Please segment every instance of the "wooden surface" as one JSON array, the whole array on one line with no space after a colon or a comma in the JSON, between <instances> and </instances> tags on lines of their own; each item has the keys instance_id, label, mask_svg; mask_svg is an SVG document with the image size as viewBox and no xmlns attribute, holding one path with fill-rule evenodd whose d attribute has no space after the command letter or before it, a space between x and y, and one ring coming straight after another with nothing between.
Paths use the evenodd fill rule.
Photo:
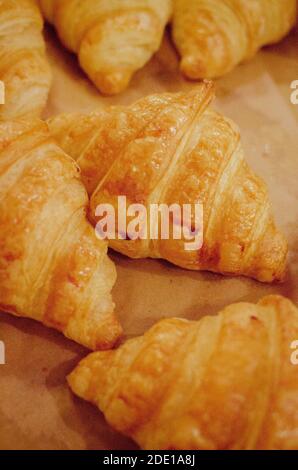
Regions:
<instances>
[{"instance_id":1,"label":"wooden surface","mask_svg":"<svg viewBox=\"0 0 298 470\"><path fill-rule=\"evenodd\" d=\"M289 240L290 250L287 279L283 285L265 285L243 278L227 278L207 273L188 272L161 261L148 260L133 261L114 253L110 253L117 266L118 280L114 290L117 312L122 322L127 337L141 334L161 317L174 316L196 319L205 314L213 314L229 303L240 301L255 301L270 293L283 294L298 303L298 151L298 107L290 103L290 83L298 77L298 36L294 34L277 46L266 48L251 62L239 67L230 74L217 82L217 99L214 106L236 121L241 129L243 141L249 163L266 181L269 187L277 221ZM134 449L133 444L110 429L99 412L90 405L72 396L65 382L65 377L85 354L85 350L60 335L30 320L16 319L5 314L0 314L0 340L5 341L7 365L0 367L0 449ZM85 110L117 103L125 104L150 93L188 89L195 84L183 80L179 73L176 53L166 37L158 55L134 79L129 89L119 97L102 98L79 69L74 58L62 49L52 31L48 29L47 36L50 56L54 72L54 83L46 116L64 111Z\"/></svg>"}]
</instances>

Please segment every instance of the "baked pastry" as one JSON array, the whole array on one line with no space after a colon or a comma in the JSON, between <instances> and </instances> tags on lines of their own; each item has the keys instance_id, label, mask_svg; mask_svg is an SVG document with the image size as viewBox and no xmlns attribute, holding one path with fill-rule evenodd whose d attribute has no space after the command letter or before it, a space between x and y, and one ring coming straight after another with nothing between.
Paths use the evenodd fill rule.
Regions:
<instances>
[{"instance_id":1,"label":"baked pastry","mask_svg":"<svg viewBox=\"0 0 298 470\"><path fill-rule=\"evenodd\" d=\"M186 251L184 238L164 240L160 235L155 239L126 240L129 235L118 233L115 240L110 240L111 247L132 258L152 257L165 259L181 267L194 270L206 270L229 275L245 275L266 282L284 279L288 243L274 225L267 189L263 181L252 172L245 161L238 129L232 121L208 108L213 96L212 84L208 83L187 93L153 95L142 99L129 107L116 107L86 115L75 114L58 116L49 122L51 132L63 149L77 161L81 169L83 180L91 197L90 219L97 224L96 209L100 204L110 203L118 211L118 196L126 196L128 205L141 202L149 211L153 203L171 205L175 203L195 205L199 201L203 207L203 245L201 249ZM191 224L195 218L193 210Z\"/></svg>"},{"instance_id":2,"label":"baked pastry","mask_svg":"<svg viewBox=\"0 0 298 470\"><path fill-rule=\"evenodd\" d=\"M0 79L5 85L5 104L0 106L0 119L8 119L23 118L29 116L40 116L46 103L51 83L51 71L46 57L45 44L42 34L43 22L39 9L34 0L0 0Z\"/></svg>"},{"instance_id":3,"label":"baked pastry","mask_svg":"<svg viewBox=\"0 0 298 470\"><path fill-rule=\"evenodd\" d=\"M64 335L91 349L108 348L114 345L121 332L121 328L113 312L114 306L110 293L116 278L114 263L107 257L107 244L96 237L93 228L86 219L87 195L79 176L79 170L75 162L60 149L50 136L46 124L37 120L11 121L0 122L0 225L1 229L0 254L0 310L16 315L37 320L64 333Z\"/></svg>"},{"instance_id":4,"label":"baked pastry","mask_svg":"<svg viewBox=\"0 0 298 470\"><path fill-rule=\"evenodd\" d=\"M77 54L81 66L96 86L102 93L111 95L119 93L127 87L134 73L145 65L159 48L165 27L170 17L172 10L172 0L86 0L82 2L75 0L39 0L42 10L47 20L54 25L63 44L71 51Z\"/></svg>"},{"instance_id":5,"label":"baked pastry","mask_svg":"<svg viewBox=\"0 0 298 470\"><path fill-rule=\"evenodd\" d=\"M294 25L296 20L296 0L174 0L173 33L173 39L182 58L181 63L181 70L190 79L211 78L220 77L233 69L236 65L253 57L262 46L280 41L291 29Z\"/></svg>"},{"instance_id":6,"label":"baked pastry","mask_svg":"<svg viewBox=\"0 0 298 470\"><path fill-rule=\"evenodd\" d=\"M67 379L74 393L99 407L109 424L118 431L134 439L142 449L161 450L220 450L251 449L298 450L298 368L291 363L291 343L298 338L298 310L288 299L270 295L257 304L242 303L229 306L216 316L203 318L198 322L175 319L163 319L142 336L128 341L117 350L93 353L83 360Z\"/></svg>"}]
</instances>

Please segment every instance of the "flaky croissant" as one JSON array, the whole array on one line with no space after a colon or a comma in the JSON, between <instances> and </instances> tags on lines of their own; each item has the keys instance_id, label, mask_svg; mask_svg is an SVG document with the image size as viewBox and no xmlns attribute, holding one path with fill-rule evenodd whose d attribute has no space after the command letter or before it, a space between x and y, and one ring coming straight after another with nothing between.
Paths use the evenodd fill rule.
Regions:
<instances>
[{"instance_id":1,"label":"flaky croissant","mask_svg":"<svg viewBox=\"0 0 298 470\"><path fill-rule=\"evenodd\" d=\"M242 303L229 306L216 316L203 318L198 322L175 319L163 319L142 336L128 341L117 350L93 353L83 360L68 378L70 386L77 395L95 404L103 412L108 423L118 431L132 438L144 449L212 450L257 449L298 449L298 367L291 363L291 344L298 339L298 309L286 298L272 296L265 298L257 304Z\"/></svg>"},{"instance_id":2,"label":"flaky croissant","mask_svg":"<svg viewBox=\"0 0 298 470\"><path fill-rule=\"evenodd\" d=\"M8 119L23 118L29 116L40 116L46 103L51 83L51 71L46 57L45 44L42 34L43 23L41 15L35 0L0 0L0 80L4 83L5 91L5 104L0 106L0 119Z\"/></svg>"},{"instance_id":3,"label":"flaky croissant","mask_svg":"<svg viewBox=\"0 0 298 470\"><path fill-rule=\"evenodd\" d=\"M192 79L220 77L230 71L239 63L249 59L263 46L277 42L283 38L295 24L296 18L296 0L174 0L173 33L174 41L182 57L181 70L186 76Z\"/></svg>"},{"instance_id":4,"label":"flaky croissant","mask_svg":"<svg viewBox=\"0 0 298 470\"><path fill-rule=\"evenodd\" d=\"M172 239L142 240L110 240L111 247L133 258L149 257L165 259L181 267L196 270L208 270L225 274L249 276L265 282L283 279L285 270L287 250L287 242L274 225L267 189L263 181L254 174L246 164L238 130L233 122L207 108L214 95L211 83L205 83L202 87L187 93L154 95L142 99L130 107L117 107L93 113L88 116L79 114L58 116L49 122L50 130L64 150L76 160L81 168L83 180L91 197L90 217L96 222L95 212L97 205L109 203L118 209L118 195L127 196L127 205L142 202L148 209L151 203L182 204L202 202L204 214L204 229L203 248L195 251L186 251L183 240Z\"/></svg>"},{"instance_id":5,"label":"flaky croissant","mask_svg":"<svg viewBox=\"0 0 298 470\"><path fill-rule=\"evenodd\" d=\"M86 219L87 194L79 176L79 170L75 162L60 149L50 136L46 124L37 120L11 121L0 122L0 310L37 320L64 333L68 337L92 349L112 347L121 333L121 328L113 312L114 306L110 293L116 277L114 264L108 259L106 243L96 238L93 228Z\"/></svg>"},{"instance_id":6,"label":"flaky croissant","mask_svg":"<svg viewBox=\"0 0 298 470\"><path fill-rule=\"evenodd\" d=\"M78 54L80 65L101 92L105 94L115 94L124 90L128 85L134 73L145 65L160 46L164 30L172 11L172 0L86 0L82 1L72 0L39 0L42 10L47 20L55 26L62 42L68 49Z\"/></svg>"}]
</instances>

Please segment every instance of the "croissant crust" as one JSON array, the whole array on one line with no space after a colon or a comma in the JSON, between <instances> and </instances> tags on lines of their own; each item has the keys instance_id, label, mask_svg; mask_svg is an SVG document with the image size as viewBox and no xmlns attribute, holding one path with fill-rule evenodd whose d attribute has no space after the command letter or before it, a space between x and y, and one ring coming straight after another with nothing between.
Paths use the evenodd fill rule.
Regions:
<instances>
[{"instance_id":1,"label":"croissant crust","mask_svg":"<svg viewBox=\"0 0 298 470\"><path fill-rule=\"evenodd\" d=\"M292 29L296 21L296 0L174 0L173 33L173 38L181 57L181 70L188 77L192 79L220 77L233 69L236 65L253 57L262 46L278 42Z\"/></svg>"},{"instance_id":2,"label":"croissant crust","mask_svg":"<svg viewBox=\"0 0 298 470\"><path fill-rule=\"evenodd\" d=\"M86 212L88 197L79 176L79 169L73 160L64 153L51 138L46 124L38 120L0 122L0 228L1 232L0 251L0 309L21 317L26 317L37 320L64 333L68 337L92 349L112 347L121 333L121 328L113 312L114 306L110 293L116 278L114 263L107 257L107 248L106 243L96 238L93 227L86 220Z\"/></svg>"},{"instance_id":3,"label":"croissant crust","mask_svg":"<svg viewBox=\"0 0 298 470\"><path fill-rule=\"evenodd\" d=\"M51 83L51 71L46 55L44 39L42 35L43 20L35 0L0 0L0 79L4 84L5 104L0 106L0 119L12 119L30 117L39 117L45 107Z\"/></svg>"},{"instance_id":4,"label":"croissant crust","mask_svg":"<svg viewBox=\"0 0 298 470\"><path fill-rule=\"evenodd\" d=\"M204 318L197 322L178 319L163 319L142 336L128 341L116 351L94 353L85 358L68 378L70 386L77 395L95 404L104 414L108 423L118 431L134 439L143 449L158 450L178 449L205 450L263 449L298 450L298 368L291 363L291 343L298 338L298 309L286 298L272 296L265 298L257 304L242 303L229 306L216 316Z\"/></svg>"},{"instance_id":5,"label":"croissant crust","mask_svg":"<svg viewBox=\"0 0 298 470\"><path fill-rule=\"evenodd\" d=\"M142 99L128 107L115 107L86 115L78 114L58 116L49 122L51 132L63 149L73 157L81 168L83 181L91 197L90 219L97 224L96 209L100 204L111 204L118 211L118 196L126 196L127 204L142 203L149 214L152 204L166 204L170 208L175 202L180 205L201 203L203 210L203 247L190 251L185 250L185 238L164 240L159 235L158 239L118 240L110 240L111 247L132 258L162 258L184 268L195 270L207 270L224 274L249 276L265 282L270 282L283 279L286 267L287 243L284 237L275 226L267 189L263 181L253 173L246 163L238 129L232 121L209 108L213 95L212 84L206 82L203 86L186 93L153 95ZM191 222L195 218L193 210Z\"/></svg>"},{"instance_id":6,"label":"croissant crust","mask_svg":"<svg viewBox=\"0 0 298 470\"><path fill-rule=\"evenodd\" d=\"M128 85L134 73L145 65L159 48L163 35L164 29L170 17L172 10L172 0L85 0L81 2L74 0L40 0L41 8L46 19L54 25L62 42L68 49L77 54L81 66L99 90L105 94L115 94L124 90Z\"/></svg>"}]
</instances>

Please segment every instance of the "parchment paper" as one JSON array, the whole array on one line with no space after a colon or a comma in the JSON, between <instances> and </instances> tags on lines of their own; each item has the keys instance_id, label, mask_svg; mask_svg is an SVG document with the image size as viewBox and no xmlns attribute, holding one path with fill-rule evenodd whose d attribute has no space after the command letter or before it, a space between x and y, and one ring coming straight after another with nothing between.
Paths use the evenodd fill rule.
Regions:
<instances>
[{"instance_id":1,"label":"parchment paper","mask_svg":"<svg viewBox=\"0 0 298 470\"><path fill-rule=\"evenodd\" d=\"M114 292L116 307L127 337L141 334L161 317L175 316L197 319L206 314L213 314L229 303L240 301L256 301L266 294L274 293L286 295L298 304L298 184L298 107L290 103L291 82L298 79L298 35L294 33L278 45L264 49L253 61L239 67L230 74L217 82L217 98L215 107L239 123L249 164L266 180L269 187L277 221L289 240L290 250L288 275L284 285L265 285L245 278L228 278L207 273L188 272L161 261L148 260L134 261L111 252L111 256L117 265L118 279ZM0 339L6 343L6 365L0 365L0 449L134 449L134 444L111 430L98 410L73 396L66 385L65 377L88 351L68 340L59 334L29 320L14 318L6 314L0 314ZM103 98L79 69L75 57L63 50L52 31L48 29L46 33L50 58L54 73L54 81L46 116L65 111L85 111L115 103L128 104L144 95L158 92L188 89L194 84L185 80L179 75L177 56L167 36L160 51L148 65L136 75L129 89L119 97Z\"/></svg>"}]
</instances>

